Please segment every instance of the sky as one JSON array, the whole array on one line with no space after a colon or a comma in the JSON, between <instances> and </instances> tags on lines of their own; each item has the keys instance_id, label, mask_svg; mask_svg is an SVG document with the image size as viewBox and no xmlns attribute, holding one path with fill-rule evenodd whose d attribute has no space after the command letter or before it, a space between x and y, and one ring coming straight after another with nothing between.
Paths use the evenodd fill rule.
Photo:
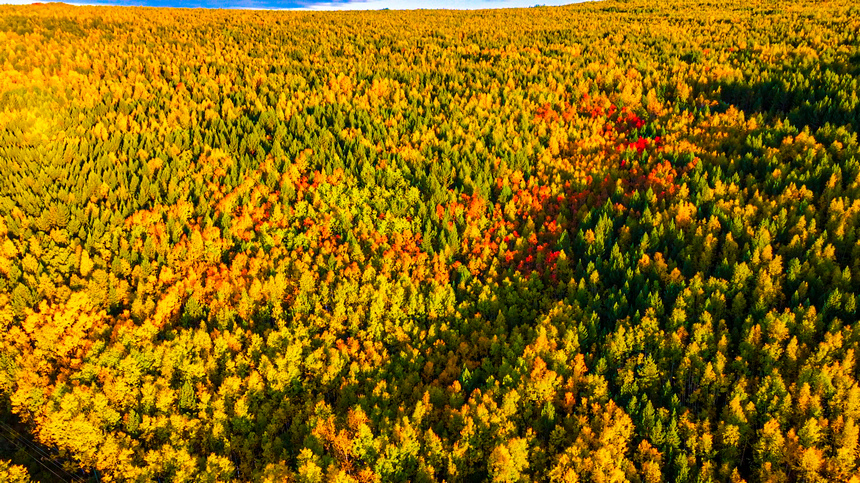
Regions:
<instances>
[{"instance_id":1,"label":"sky","mask_svg":"<svg viewBox=\"0 0 860 483\"><path fill-rule=\"evenodd\" d=\"M98 5L153 6L157 7L222 8L272 9L348 10L375 10L387 8L394 9L472 9L530 7L536 5L565 5L578 0L383 0L192 0L188 1L172 0L67 0L66 3L77 4ZM0 0L0 4L33 4L33 0Z\"/></svg>"}]
</instances>

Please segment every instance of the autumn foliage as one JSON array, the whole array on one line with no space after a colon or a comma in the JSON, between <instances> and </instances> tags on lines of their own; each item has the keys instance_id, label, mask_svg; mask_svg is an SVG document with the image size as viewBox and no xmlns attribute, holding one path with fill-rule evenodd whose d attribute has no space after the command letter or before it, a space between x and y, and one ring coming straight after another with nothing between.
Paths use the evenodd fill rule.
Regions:
<instances>
[{"instance_id":1,"label":"autumn foliage","mask_svg":"<svg viewBox=\"0 0 860 483\"><path fill-rule=\"evenodd\" d=\"M3 427L21 428L36 448L66 465L66 471L104 481L471 481L720 482L859 481L860 408L858 300L860 289L859 9L850 2L718 2L591 2L564 7L470 12L424 11L341 13L177 10L59 5L0 6L0 393ZM53 479L40 462L6 439L0 441L0 480Z\"/></svg>"}]
</instances>

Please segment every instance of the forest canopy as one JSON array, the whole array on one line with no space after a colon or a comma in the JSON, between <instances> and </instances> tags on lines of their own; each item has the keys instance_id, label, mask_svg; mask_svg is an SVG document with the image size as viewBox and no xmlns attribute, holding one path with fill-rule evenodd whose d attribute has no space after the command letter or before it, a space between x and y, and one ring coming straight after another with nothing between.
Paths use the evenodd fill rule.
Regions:
<instances>
[{"instance_id":1,"label":"forest canopy","mask_svg":"<svg viewBox=\"0 0 860 483\"><path fill-rule=\"evenodd\" d=\"M718 482L853 481L860 479L860 386L858 300L860 293L860 9L848 0L817 2L714 0L652 2L593 1L564 7L476 11L291 12L91 7L60 5L0 6L0 479L10 481L271 481Z\"/></svg>"}]
</instances>

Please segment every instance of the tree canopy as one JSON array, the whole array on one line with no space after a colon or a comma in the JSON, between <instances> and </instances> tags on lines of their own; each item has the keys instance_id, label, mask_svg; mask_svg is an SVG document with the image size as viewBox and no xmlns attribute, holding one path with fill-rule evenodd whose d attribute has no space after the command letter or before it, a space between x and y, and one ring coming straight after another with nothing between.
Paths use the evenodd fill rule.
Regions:
<instances>
[{"instance_id":1,"label":"tree canopy","mask_svg":"<svg viewBox=\"0 0 860 483\"><path fill-rule=\"evenodd\" d=\"M858 481L860 416L858 296L860 292L860 9L849 2L634 1L589 2L565 7L478 11L278 12L31 5L0 7L0 393L4 423L29 432L33 444L74 473L98 475L99 481L472 481L719 482ZM0 441L0 479L51 481L51 475L11 439Z\"/></svg>"}]
</instances>

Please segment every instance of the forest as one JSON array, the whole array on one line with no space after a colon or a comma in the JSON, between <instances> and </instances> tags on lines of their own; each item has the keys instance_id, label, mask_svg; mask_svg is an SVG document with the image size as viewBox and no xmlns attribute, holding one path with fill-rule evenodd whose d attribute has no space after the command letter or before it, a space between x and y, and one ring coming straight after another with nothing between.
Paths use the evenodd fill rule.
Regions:
<instances>
[{"instance_id":1,"label":"forest","mask_svg":"<svg viewBox=\"0 0 860 483\"><path fill-rule=\"evenodd\" d=\"M605 1L511 10L312 12L0 4L0 480L12 482L433 482L860 482L860 143L860 7L850 0L807 1L677 0Z\"/></svg>"}]
</instances>

